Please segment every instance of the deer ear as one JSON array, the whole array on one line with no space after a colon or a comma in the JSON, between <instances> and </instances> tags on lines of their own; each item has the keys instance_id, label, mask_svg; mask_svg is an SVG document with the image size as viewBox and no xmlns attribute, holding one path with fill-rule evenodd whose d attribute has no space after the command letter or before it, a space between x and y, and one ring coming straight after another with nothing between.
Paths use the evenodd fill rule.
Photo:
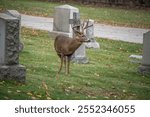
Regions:
<instances>
[{"instance_id":1,"label":"deer ear","mask_svg":"<svg viewBox=\"0 0 150 117\"><path fill-rule=\"evenodd\" d=\"M81 35L81 32L75 31L73 32L77 35Z\"/></svg>"},{"instance_id":2,"label":"deer ear","mask_svg":"<svg viewBox=\"0 0 150 117\"><path fill-rule=\"evenodd\" d=\"M81 33L77 31L74 31L74 34L80 35Z\"/></svg>"},{"instance_id":3,"label":"deer ear","mask_svg":"<svg viewBox=\"0 0 150 117\"><path fill-rule=\"evenodd\" d=\"M78 35L74 38L79 39L79 36Z\"/></svg>"}]
</instances>

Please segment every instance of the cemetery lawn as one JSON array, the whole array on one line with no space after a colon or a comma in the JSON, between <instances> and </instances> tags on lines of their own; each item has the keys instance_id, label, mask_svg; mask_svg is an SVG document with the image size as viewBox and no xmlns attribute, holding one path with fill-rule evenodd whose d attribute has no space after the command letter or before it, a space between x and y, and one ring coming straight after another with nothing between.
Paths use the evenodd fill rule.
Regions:
<instances>
[{"instance_id":1,"label":"cemetery lawn","mask_svg":"<svg viewBox=\"0 0 150 117\"><path fill-rule=\"evenodd\" d=\"M21 38L24 43L25 47L20 56L20 64L23 64L27 69L26 84L21 84L14 81L0 81L0 99L50 99L54 100L63 99L95 99L93 100L100 99L150 99L150 75L143 76L136 71L139 65L138 63L131 63L128 58L131 54L142 55L142 45L118 41L109 40L105 39L97 38L97 41L100 43L101 47L100 49L87 49L87 55L89 59L89 64L79 64L71 63L71 71L70 75L66 76L63 69L59 76L59 79L56 79L56 75L60 61L56 54L53 46L54 40L50 38L48 32L29 29L23 27L22 32L22 36Z\"/></svg>"},{"instance_id":2,"label":"cemetery lawn","mask_svg":"<svg viewBox=\"0 0 150 117\"><path fill-rule=\"evenodd\" d=\"M98 7L81 5L72 3L67 3L69 4L76 7L80 9L81 18L86 19L93 19L99 23L109 24L114 25L124 26L133 27L146 28L150 28L150 9L144 9L146 10L138 9L127 9L103 7ZM11 9L17 10L21 13L30 15L47 16L53 17L54 11L54 7L59 5L66 4L64 3L60 3L44 2L33 0L13 0L13 3L12 0L0 0L0 11L4 11L8 9L10 10Z\"/></svg>"}]
</instances>

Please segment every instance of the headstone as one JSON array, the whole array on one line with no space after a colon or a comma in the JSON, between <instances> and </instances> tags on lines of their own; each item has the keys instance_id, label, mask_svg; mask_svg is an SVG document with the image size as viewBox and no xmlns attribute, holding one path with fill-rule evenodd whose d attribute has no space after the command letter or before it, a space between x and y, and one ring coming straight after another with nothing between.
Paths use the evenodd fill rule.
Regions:
<instances>
[{"instance_id":1,"label":"headstone","mask_svg":"<svg viewBox=\"0 0 150 117\"><path fill-rule=\"evenodd\" d=\"M88 60L86 56L86 52L85 49L86 49L84 44L82 44L75 52L72 56L71 60L74 62L78 63L82 63L83 64L88 63ZM74 26L78 26L76 30L79 30L80 32L80 25L79 27L80 23L80 14L78 13L73 13L73 19L70 19L70 24ZM75 34L75 33L73 33L73 37L77 36Z\"/></svg>"},{"instance_id":2,"label":"headstone","mask_svg":"<svg viewBox=\"0 0 150 117\"><path fill-rule=\"evenodd\" d=\"M94 37L94 20L90 19L88 21L88 26L89 26L86 30L86 37L89 38L87 39L91 41L87 43L85 43L87 49L88 48L100 48L100 46L98 42L97 43Z\"/></svg>"},{"instance_id":3,"label":"headstone","mask_svg":"<svg viewBox=\"0 0 150 117\"><path fill-rule=\"evenodd\" d=\"M25 75L26 71L25 67L19 64L19 20L16 18L6 14L2 13L0 13L0 79L4 80L7 79L9 80L10 79L16 80L23 83L25 82Z\"/></svg>"},{"instance_id":4,"label":"headstone","mask_svg":"<svg viewBox=\"0 0 150 117\"><path fill-rule=\"evenodd\" d=\"M53 27L53 31L49 33L51 34L49 35L55 36L59 34L63 34L67 36L72 37L72 31L71 27L69 23L69 19L73 19L73 13L79 13L79 9L69 5L63 5L55 7L54 12L54 18Z\"/></svg>"},{"instance_id":5,"label":"headstone","mask_svg":"<svg viewBox=\"0 0 150 117\"><path fill-rule=\"evenodd\" d=\"M14 10L7 10L5 13L8 15L12 16L18 19L19 21L19 39L20 37L19 41L21 38L21 34L20 36L21 32L21 15L18 11ZM24 46L23 42L19 42L19 51L22 51Z\"/></svg>"},{"instance_id":6,"label":"headstone","mask_svg":"<svg viewBox=\"0 0 150 117\"><path fill-rule=\"evenodd\" d=\"M145 33L143 37L144 37L143 40L143 55L142 64L139 68L139 72L143 74L150 74L150 31L146 33Z\"/></svg>"}]
</instances>

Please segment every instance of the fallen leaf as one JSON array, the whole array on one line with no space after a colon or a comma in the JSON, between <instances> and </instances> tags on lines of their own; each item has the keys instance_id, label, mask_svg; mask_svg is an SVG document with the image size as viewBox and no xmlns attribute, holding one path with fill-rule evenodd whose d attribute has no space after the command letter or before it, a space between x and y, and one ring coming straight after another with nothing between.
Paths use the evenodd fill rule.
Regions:
<instances>
[{"instance_id":1,"label":"fallen leaf","mask_svg":"<svg viewBox=\"0 0 150 117\"><path fill-rule=\"evenodd\" d=\"M2 82L0 82L1 85L5 83L3 80Z\"/></svg>"},{"instance_id":2,"label":"fallen leaf","mask_svg":"<svg viewBox=\"0 0 150 117\"><path fill-rule=\"evenodd\" d=\"M8 93L12 93L12 91L8 90Z\"/></svg>"},{"instance_id":3,"label":"fallen leaf","mask_svg":"<svg viewBox=\"0 0 150 117\"><path fill-rule=\"evenodd\" d=\"M40 95L39 95L35 95L39 98L43 97Z\"/></svg>"},{"instance_id":4,"label":"fallen leaf","mask_svg":"<svg viewBox=\"0 0 150 117\"><path fill-rule=\"evenodd\" d=\"M124 90L123 89L123 93L126 93L128 91Z\"/></svg>"},{"instance_id":5,"label":"fallen leaf","mask_svg":"<svg viewBox=\"0 0 150 117\"><path fill-rule=\"evenodd\" d=\"M16 90L17 94L18 93L22 92L20 90Z\"/></svg>"},{"instance_id":6,"label":"fallen leaf","mask_svg":"<svg viewBox=\"0 0 150 117\"><path fill-rule=\"evenodd\" d=\"M47 97L47 100L53 100L49 97Z\"/></svg>"},{"instance_id":7,"label":"fallen leaf","mask_svg":"<svg viewBox=\"0 0 150 117\"><path fill-rule=\"evenodd\" d=\"M27 92L27 95L32 96L33 94L31 92Z\"/></svg>"},{"instance_id":8,"label":"fallen leaf","mask_svg":"<svg viewBox=\"0 0 150 117\"><path fill-rule=\"evenodd\" d=\"M98 73L94 73L95 76L99 77L100 75Z\"/></svg>"},{"instance_id":9,"label":"fallen leaf","mask_svg":"<svg viewBox=\"0 0 150 117\"><path fill-rule=\"evenodd\" d=\"M106 96L103 98L108 99L110 98Z\"/></svg>"},{"instance_id":10,"label":"fallen leaf","mask_svg":"<svg viewBox=\"0 0 150 117\"><path fill-rule=\"evenodd\" d=\"M4 98L5 99L9 99L6 95Z\"/></svg>"},{"instance_id":11,"label":"fallen leaf","mask_svg":"<svg viewBox=\"0 0 150 117\"><path fill-rule=\"evenodd\" d=\"M70 90L66 89L65 88L65 92L70 92Z\"/></svg>"},{"instance_id":12,"label":"fallen leaf","mask_svg":"<svg viewBox=\"0 0 150 117\"><path fill-rule=\"evenodd\" d=\"M33 96L31 98L34 100L37 98Z\"/></svg>"},{"instance_id":13,"label":"fallen leaf","mask_svg":"<svg viewBox=\"0 0 150 117\"><path fill-rule=\"evenodd\" d=\"M46 92L46 96L50 96L49 92L47 90Z\"/></svg>"},{"instance_id":14,"label":"fallen leaf","mask_svg":"<svg viewBox=\"0 0 150 117\"><path fill-rule=\"evenodd\" d=\"M48 90L48 87L44 81L43 80L42 85L46 90Z\"/></svg>"}]
</instances>

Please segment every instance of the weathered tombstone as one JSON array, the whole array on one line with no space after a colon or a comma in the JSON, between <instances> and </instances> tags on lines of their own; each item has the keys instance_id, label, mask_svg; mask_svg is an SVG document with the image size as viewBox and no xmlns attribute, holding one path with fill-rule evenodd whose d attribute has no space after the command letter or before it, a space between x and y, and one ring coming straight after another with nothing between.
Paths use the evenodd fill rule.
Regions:
<instances>
[{"instance_id":1,"label":"weathered tombstone","mask_svg":"<svg viewBox=\"0 0 150 117\"><path fill-rule=\"evenodd\" d=\"M72 37L72 31L71 27L69 23L69 19L73 19L73 13L79 13L79 9L71 6L69 5L63 5L55 7L54 12L54 19L53 26L53 30L54 31L50 32L50 35L56 36L58 34L63 34L67 36Z\"/></svg>"},{"instance_id":2,"label":"weathered tombstone","mask_svg":"<svg viewBox=\"0 0 150 117\"><path fill-rule=\"evenodd\" d=\"M88 26L89 26L86 30L86 37L91 41L87 43L85 43L85 44L87 48L100 48L100 46L98 42L97 43L94 37L94 20L90 19L88 21Z\"/></svg>"},{"instance_id":3,"label":"weathered tombstone","mask_svg":"<svg viewBox=\"0 0 150 117\"><path fill-rule=\"evenodd\" d=\"M85 63L83 64L88 63L88 60L86 56L85 46L83 43L75 52L72 57L72 61L78 63ZM78 26L77 29L78 30L80 31L80 25L79 27L80 23L80 14L78 13L73 13L73 19L70 19L70 24L74 26ZM76 36L73 32L73 37Z\"/></svg>"},{"instance_id":4,"label":"weathered tombstone","mask_svg":"<svg viewBox=\"0 0 150 117\"><path fill-rule=\"evenodd\" d=\"M20 33L21 35L21 15L18 11L14 10L7 10L5 13L8 15L12 16L18 19L19 21L19 39L20 37L19 41L21 38ZM24 46L23 42L19 42L19 51L22 51Z\"/></svg>"},{"instance_id":5,"label":"weathered tombstone","mask_svg":"<svg viewBox=\"0 0 150 117\"><path fill-rule=\"evenodd\" d=\"M7 79L9 80L10 79L16 80L23 83L25 82L25 75L26 71L25 67L19 64L19 20L16 18L6 14L2 13L0 13L0 79L4 80Z\"/></svg>"},{"instance_id":6,"label":"weathered tombstone","mask_svg":"<svg viewBox=\"0 0 150 117\"><path fill-rule=\"evenodd\" d=\"M143 74L150 74L150 31L146 33L145 33L143 37L143 55L142 64L139 68L139 72Z\"/></svg>"}]
</instances>

